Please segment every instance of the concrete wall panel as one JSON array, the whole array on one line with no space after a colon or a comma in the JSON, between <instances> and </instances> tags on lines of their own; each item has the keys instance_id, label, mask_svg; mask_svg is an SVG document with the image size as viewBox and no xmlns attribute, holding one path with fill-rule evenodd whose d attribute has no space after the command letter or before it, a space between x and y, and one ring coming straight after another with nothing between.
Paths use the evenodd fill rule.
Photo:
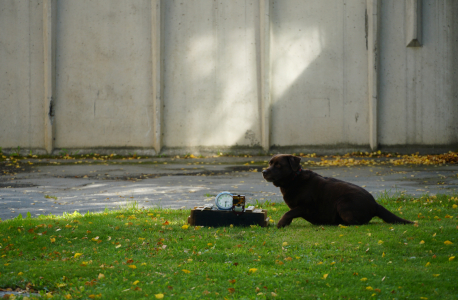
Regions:
<instances>
[{"instance_id":1,"label":"concrete wall panel","mask_svg":"<svg viewBox=\"0 0 458 300\"><path fill-rule=\"evenodd\" d=\"M3 149L17 147L58 152L62 148L75 148L90 151L103 148L108 152L122 148L152 154L162 150L166 153L190 152L197 148L227 149L236 146L256 152L262 149L310 149L317 147L367 150L371 146L385 148L443 146L452 150L458 143L458 10L458 0L408 0L243 0L224 1L202 0L185 1L171 0L35 0L0 0L0 145ZM53 124L49 116L49 102L53 102Z\"/></svg>"},{"instance_id":2,"label":"concrete wall panel","mask_svg":"<svg viewBox=\"0 0 458 300\"><path fill-rule=\"evenodd\" d=\"M380 93L379 117L380 121L379 131L380 143L384 145L442 145L458 143L458 124L455 119L458 112L458 95L456 85L458 79L456 54L458 49L457 26L458 3L454 1L423 1L422 18L423 29L422 46L410 48L405 45L406 23L404 1L383 1L382 12L382 19Z\"/></svg>"},{"instance_id":3,"label":"concrete wall panel","mask_svg":"<svg viewBox=\"0 0 458 300\"><path fill-rule=\"evenodd\" d=\"M257 65L259 43L257 39L259 28L259 1L214 1L210 0L188 1L169 1L162 2L165 7L163 22L164 30L164 118L164 146L169 147L223 146L254 146L260 144L260 116L258 84L259 77Z\"/></svg>"},{"instance_id":4,"label":"concrete wall panel","mask_svg":"<svg viewBox=\"0 0 458 300\"><path fill-rule=\"evenodd\" d=\"M305 145L368 144L367 89L367 58L364 14L366 5L365 1L312 1L282 0L272 2L271 12L272 30L271 58L272 62L272 144L280 146L293 145Z\"/></svg>"},{"instance_id":5,"label":"concrete wall panel","mask_svg":"<svg viewBox=\"0 0 458 300\"><path fill-rule=\"evenodd\" d=\"M42 40L43 8L42 1L14 0L0 1L0 148L16 148L17 146L34 149L43 147L45 110L43 106L44 83L43 78L43 47Z\"/></svg>"},{"instance_id":6,"label":"concrete wall panel","mask_svg":"<svg viewBox=\"0 0 458 300\"><path fill-rule=\"evenodd\" d=\"M153 141L152 102L151 85L152 81L151 26L151 1L143 0L77 1L64 0L58 1L57 14L57 41L56 82L55 147L60 148L95 147L152 147Z\"/></svg>"}]
</instances>

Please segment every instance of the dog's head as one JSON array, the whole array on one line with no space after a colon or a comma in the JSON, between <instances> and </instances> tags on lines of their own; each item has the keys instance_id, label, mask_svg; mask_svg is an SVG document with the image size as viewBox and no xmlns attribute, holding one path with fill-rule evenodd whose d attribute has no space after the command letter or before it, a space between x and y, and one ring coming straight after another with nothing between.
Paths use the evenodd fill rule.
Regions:
<instances>
[{"instance_id":1,"label":"dog's head","mask_svg":"<svg viewBox=\"0 0 458 300\"><path fill-rule=\"evenodd\" d=\"M282 186L283 183L291 179L294 175L300 168L300 164L301 158L299 157L287 154L280 154L272 157L269 163L269 167L261 172L266 181L271 182L276 186Z\"/></svg>"}]
</instances>

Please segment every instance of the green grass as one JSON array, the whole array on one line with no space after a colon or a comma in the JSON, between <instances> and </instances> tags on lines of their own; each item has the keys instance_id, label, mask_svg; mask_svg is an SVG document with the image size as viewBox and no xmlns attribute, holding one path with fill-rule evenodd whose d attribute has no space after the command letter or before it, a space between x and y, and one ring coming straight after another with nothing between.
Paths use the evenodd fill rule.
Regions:
<instances>
[{"instance_id":1,"label":"green grass","mask_svg":"<svg viewBox=\"0 0 458 300\"><path fill-rule=\"evenodd\" d=\"M334 227L328 226L314 226L305 221L296 219L288 228L278 229L274 226L238 228L197 228L184 226L190 210L142 210L135 207L95 214L66 214L61 217L53 216L10 220L0 223L0 288L28 287L38 291L52 293L54 299L65 299L68 294L74 299L155 299L155 295L178 299L415 299L457 299L458 259L452 259L457 253L458 238L456 198L445 196L413 198L403 195L392 197L383 195L378 199L385 207L407 219L419 221L418 226L385 224L377 218L365 226ZM275 221L287 210L287 206L267 202L263 204ZM454 243L447 246L446 241Z\"/></svg>"}]
</instances>

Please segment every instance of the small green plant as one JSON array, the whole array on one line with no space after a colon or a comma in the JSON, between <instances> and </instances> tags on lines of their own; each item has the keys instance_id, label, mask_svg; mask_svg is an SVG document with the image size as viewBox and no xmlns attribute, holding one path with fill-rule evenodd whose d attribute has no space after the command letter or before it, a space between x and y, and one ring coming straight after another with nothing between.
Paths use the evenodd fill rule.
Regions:
<instances>
[{"instance_id":1,"label":"small green plant","mask_svg":"<svg viewBox=\"0 0 458 300\"><path fill-rule=\"evenodd\" d=\"M71 152L69 153L67 149L64 148L58 153L62 156L71 156L76 155L80 152L79 151L78 149L75 153Z\"/></svg>"},{"instance_id":2,"label":"small green plant","mask_svg":"<svg viewBox=\"0 0 458 300\"><path fill-rule=\"evenodd\" d=\"M62 156L66 156L68 153L67 149L64 148L58 153Z\"/></svg>"},{"instance_id":3,"label":"small green plant","mask_svg":"<svg viewBox=\"0 0 458 300\"><path fill-rule=\"evenodd\" d=\"M45 198L49 199L53 199L57 200L59 198L56 196L48 195L44 195Z\"/></svg>"},{"instance_id":4,"label":"small green plant","mask_svg":"<svg viewBox=\"0 0 458 300\"><path fill-rule=\"evenodd\" d=\"M20 154L20 146L18 146L16 150L12 153L12 156L19 156Z\"/></svg>"}]
</instances>

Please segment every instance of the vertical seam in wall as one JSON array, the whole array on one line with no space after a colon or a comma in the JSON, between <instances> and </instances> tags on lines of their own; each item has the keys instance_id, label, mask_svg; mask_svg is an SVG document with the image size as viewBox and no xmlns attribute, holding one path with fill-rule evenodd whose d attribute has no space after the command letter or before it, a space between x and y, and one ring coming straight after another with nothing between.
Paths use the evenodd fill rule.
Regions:
<instances>
[{"instance_id":1,"label":"vertical seam in wall","mask_svg":"<svg viewBox=\"0 0 458 300\"><path fill-rule=\"evenodd\" d=\"M367 0L368 22L369 26L368 35L368 61L369 63L368 68L369 88L368 86L369 94L369 121L370 123L369 142L371 150L376 150L378 146L377 126L378 120L377 122L378 92L378 80L379 64L378 64L380 48L379 36L380 10L380 0Z\"/></svg>"},{"instance_id":2,"label":"vertical seam in wall","mask_svg":"<svg viewBox=\"0 0 458 300\"><path fill-rule=\"evenodd\" d=\"M270 58L270 0L260 0L260 44L261 58L260 62L261 66L261 106L262 104L261 113L261 140L262 147L265 152L268 152L270 147L271 121L271 104L270 81L270 70L271 72Z\"/></svg>"},{"instance_id":3,"label":"vertical seam in wall","mask_svg":"<svg viewBox=\"0 0 458 300\"><path fill-rule=\"evenodd\" d=\"M163 66L162 57L162 42L161 44L162 36L162 21L161 23L162 11L161 0L152 0L151 5L152 20L151 24L152 64L153 112L153 120L154 132L153 143L156 154L160 153L162 146L162 127L163 123L162 121L163 101L162 70Z\"/></svg>"},{"instance_id":4,"label":"vertical seam in wall","mask_svg":"<svg viewBox=\"0 0 458 300\"><path fill-rule=\"evenodd\" d=\"M44 0L43 11L43 24L44 68L44 125L45 129L44 144L45 149L48 154L52 153L54 144L53 127L53 114L52 109L55 83L54 80L55 72L53 60L55 55L53 47L55 35L53 31L53 0Z\"/></svg>"},{"instance_id":5,"label":"vertical seam in wall","mask_svg":"<svg viewBox=\"0 0 458 300\"><path fill-rule=\"evenodd\" d=\"M346 105L346 94L347 90L346 71L347 63L346 56L346 17L347 13L346 6L346 1L343 1L343 17L342 15L343 22L342 26L343 30L342 45L342 56L343 60L342 73L342 103L344 115L342 120L343 126L343 140L348 141L348 136L349 124L347 124L346 119L347 106Z\"/></svg>"},{"instance_id":6,"label":"vertical seam in wall","mask_svg":"<svg viewBox=\"0 0 458 300\"><path fill-rule=\"evenodd\" d=\"M31 94L32 82L31 78L32 76L31 72L32 66L32 62L31 58L32 54L31 43L31 35L32 37L31 28L31 19L32 15L31 10L31 5L29 1L28 4L28 35L29 33L28 40L28 51L29 49L28 58L28 109L28 133L27 131L29 148L32 148L32 103Z\"/></svg>"}]
</instances>

